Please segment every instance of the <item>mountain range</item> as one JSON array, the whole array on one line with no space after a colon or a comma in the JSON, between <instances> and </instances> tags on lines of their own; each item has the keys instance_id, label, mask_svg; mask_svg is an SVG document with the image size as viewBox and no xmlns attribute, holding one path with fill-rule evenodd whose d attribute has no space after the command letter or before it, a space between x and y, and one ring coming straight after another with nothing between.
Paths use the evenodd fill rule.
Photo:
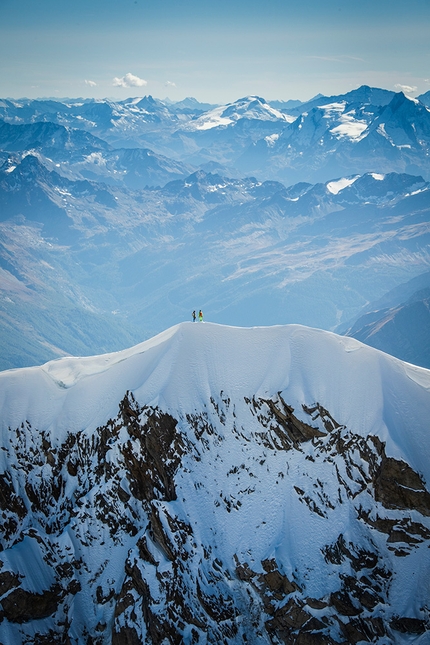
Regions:
<instances>
[{"instance_id":1,"label":"mountain range","mask_svg":"<svg viewBox=\"0 0 430 645\"><path fill-rule=\"evenodd\" d=\"M301 101L269 101L253 95L225 105L137 97L124 100L0 100L0 596L0 643L18 645L429 645L430 461L428 429L430 406L430 240L429 99L365 86L342 95ZM191 322L191 311L202 309L204 322Z\"/></svg>"},{"instance_id":2,"label":"mountain range","mask_svg":"<svg viewBox=\"0 0 430 645\"><path fill-rule=\"evenodd\" d=\"M364 86L343 95L328 97L320 96L310 101L279 110L259 96L245 97L226 105L208 107L191 100L187 109L149 97L118 102L106 101L69 101L65 103L49 101L0 101L0 118L10 126L49 123L89 133L118 148L148 148L154 154L198 168L210 163L221 164L226 174L235 175L251 174L262 180L277 180L288 183L325 181L346 174L373 172L404 172L421 175L430 180L429 151L430 113L425 104L426 95L413 99L399 93ZM88 166L110 162L101 155L99 162L89 159ZM94 153L100 152L100 144L94 140ZM127 166L123 164L123 170L127 175Z\"/></svg>"},{"instance_id":3,"label":"mountain range","mask_svg":"<svg viewBox=\"0 0 430 645\"><path fill-rule=\"evenodd\" d=\"M64 354L88 354L121 349L153 335L178 321L190 319L191 310L202 307L207 318L224 324L252 325L296 322L327 329L351 328L366 307L399 285L429 270L429 113L425 95L413 100L403 94L366 86L332 98L319 95L310 101L271 102L252 95L226 105L209 105L190 99L177 103L145 97L116 102L108 100L0 100L0 269L1 369L39 363Z\"/></svg>"},{"instance_id":4,"label":"mountain range","mask_svg":"<svg viewBox=\"0 0 430 645\"><path fill-rule=\"evenodd\" d=\"M64 358L39 366L0 373L1 475L0 641L8 644L89 643L104 645L183 643L356 645L360 643L425 645L428 641L430 515L428 417L430 406L430 371L394 359L353 339L297 325L247 329L192 322L180 324L129 350L87 358Z\"/></svg>"},{"instance_id":5,"label":"mountain range","mask_svg":"<svg viewBox=\"0 0 430 645\"><path fill-rule=\"evenodd\" d=\"M161 187L137 191L86 180L72 181L46 168L36 156L27 155L15 166L8 166L0 174L0 207L7 215L0 223L2 242L0 255L4 295L0 308L3 323L2 346L3 368L41 362L63 352L83 354L118 349L157 332L161 326L189 319L193 308L203 307L209 319L241 325L273 324L299 321L317 327L332 328L360 313L363 306L428 266L429 208L429 184L419 176L366 174L315 185L301 183L288 188L277 182L260 182L253 178L232 179L201 171Z\"/></svg>"}]
</instances>

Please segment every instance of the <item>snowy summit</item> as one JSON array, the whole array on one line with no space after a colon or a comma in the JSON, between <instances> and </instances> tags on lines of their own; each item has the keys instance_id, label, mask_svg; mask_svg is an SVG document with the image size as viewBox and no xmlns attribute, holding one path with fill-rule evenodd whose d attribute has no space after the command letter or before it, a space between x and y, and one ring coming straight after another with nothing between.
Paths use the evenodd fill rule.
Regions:
<instances>
[{"instance_id":1,"label":"snowy summit","mask_svg":"<svg viewBox=\"0 0 430 645\"><path fill-rule=\"evenodd\" d=\"M248 96L231 103L217 107L207 112L190 123L183 129L188 130L207 130L218 127L233 125L242 119L262 121L266 121L291 123L297 118L283 113L269 105L264 99L256 96Z\"/></svg>"},{"instance_id":2,"label":"snowy summit","mask_svg":"<svg viewBox=\"0 0 430 645\"><path fill-rule=\"evenodd\" d=\"M430 371L394 359L353 339L297 325L247 328L229 327L208 323L182 323L128 350L96 357L59 359L38 367L12 370L0 373L0 402L2 425L2 545L0 577L0 641L7 643L35 643L46 637L56 642L129 643L298 643L427 643L429 583L430 507L430 452L428 430L430 403Z\"/></svg>"}]
</instances>

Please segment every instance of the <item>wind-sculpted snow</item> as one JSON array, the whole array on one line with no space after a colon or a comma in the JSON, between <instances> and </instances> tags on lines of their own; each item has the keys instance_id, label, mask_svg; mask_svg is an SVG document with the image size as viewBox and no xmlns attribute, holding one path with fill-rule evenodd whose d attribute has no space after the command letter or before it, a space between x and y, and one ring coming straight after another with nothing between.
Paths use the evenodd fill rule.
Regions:
<instances>
[{"instance_id":1,"label":"wind-sculpted snow","mask_svg":"<svg viewBox=\"0 0 430 645\"><path fill-rule=\"evenodd\" d=\"M430 409L430 372L396 360L353 339L299 326L235 329L207 323L184 323L126 351L89 358L66 358L37 367L0 373L2 435L0 471L1 552L0 557L0 641L4 643L84 643L124 645L175 643L286 643L290 644L427 643L428 629L430 518L428 417Z\"/></svg>"}]
</instances>

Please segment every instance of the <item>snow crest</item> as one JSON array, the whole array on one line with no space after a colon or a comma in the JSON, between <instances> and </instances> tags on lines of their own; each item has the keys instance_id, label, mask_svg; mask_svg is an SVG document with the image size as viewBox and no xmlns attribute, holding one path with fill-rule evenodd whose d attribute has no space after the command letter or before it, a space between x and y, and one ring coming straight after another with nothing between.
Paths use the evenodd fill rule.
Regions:
<instances>
[{"instance_id":1,"label":"snow crest","mask_svg":"<svg viewBox=\"0 0 430 645\"><path fill-rule=\"evenodd\" d=\"M38 367L0 373L0 408L2 413L1 528L0 600L3 610L0 635L2 642L37 643L53 634L70 635L70 642L118 643L198 643L202 645L287 642L332 643L423 643L427 625L430 494L423 483L430 481L428 427L430 404L430 371L402 362L352 339L298 325L244 328L205 323L182 323L128 350L102 356L60 359Z\"/></svg>"}]
</instances>

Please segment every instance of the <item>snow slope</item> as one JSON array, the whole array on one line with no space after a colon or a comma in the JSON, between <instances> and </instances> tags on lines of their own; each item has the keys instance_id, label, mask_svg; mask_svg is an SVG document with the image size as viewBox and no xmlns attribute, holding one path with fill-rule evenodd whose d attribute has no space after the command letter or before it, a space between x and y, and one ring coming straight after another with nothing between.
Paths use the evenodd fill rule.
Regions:
<instances>
[{"instance_id":1,"label":"snow slope","mask_svg":"<svg viewBox=\"0 0 430 645\"><path fill-rule=\"evenodd\" d=\"M102 356L60 359L38 367L0 373L0 399L2 442L1 461L1 472L10 474L15 495L20 495L28 511L11 538L3 535L3 573L20 573L26 591L45 598L55 578L41 545L48 543L63 567L71 552L84 565L75 569L73 602L63 589L52 611L27 622L6 603L10 594L0 598L9 619L0 624L0 640L15 643L32 642L38 633L64 633L64 613L68 616L71 643L79 643L86 632L101 643L126 643L131 629L140 643L154 643L154 624L168 642L243 643L296 642L291 634L308 627L319 643L339 643L366 621L374 625L373 642L426 643L430 525L427 511L386 500L378 472L397 461L408 474L412 493L428 499L420 481L430 482L430 371L402 362L350 338L296 325L238 329L209 323L182 323L131 349ZM46 516L37 507L36 494L43 496L39 477L47 487L61 453L62 490ZM388 542L379 528L384 513L385 523L411 527L420 538L399 548L392 528ZM164 414L177 421L166 445L160 434L154 448L149 435ZM296 426L313 435L297 441L280 432L292 408ZM134 528L108 530L111 513L132 520ZM49 461L43 465L37 446L40 437ZM349 581L352 605L345 601L345 580ZM81 447L80 458L69 439L73 434ZM306 615L302 623L292 611L292 604ZM73 500L74 509L68 516L65 499ZM272 578L282 577L282 594ZM100 515L100 494L106 507ZM373 485L383 491L373 497ZM113 491L122 490L119 501Z\"/></svg>"},{"instance_id":2,"label":"snow slope","mask_svg":"<svg viewBox=\"0 0 430 645\"><path fill-rule=\"evenodd\" d=\"M138 400L150 405L183 412L201 408L211 394L224 390L235 397L270 396L280 391L285 399L295 403L320 401L346 425L363 436L373 431L388 442L393 456L412 458L415 466L430 480L430 452L423 452L422 445L426 443L427 432L425 419L430 409L430 373L374 350L353 339L299 325L246 328L228 327L211 323L198 324L182 323L128 350L92 357L67 357L49 362L39 367L11 370L0 373L0 406L4 431L28 418L32 425L46 428L59 437L73 425L77 429L85 428L89 433L116 414L118 402L126 390L132 391ZM417 434L406 433L402 418L406 409ZM384 418L385 411L394 421L388 430ZM416 397L423 402L418 407Z\"/></svg>"},{"instance_id":3,"label":"snow slope","mask_svg":"<svg viewBox=\"0 0 430 645\"><path fill-rule=\"evenodd\" d=\"M287 123L295 121L295 117L283 113L272 107L262 98L255 96L248 96L226 105L219 106L203 114L193 121L189 122L183 129L191 131L208 130L224 126L229 126L236 123L241 119L268 121Z\"/></svg>"}]
</instances>

